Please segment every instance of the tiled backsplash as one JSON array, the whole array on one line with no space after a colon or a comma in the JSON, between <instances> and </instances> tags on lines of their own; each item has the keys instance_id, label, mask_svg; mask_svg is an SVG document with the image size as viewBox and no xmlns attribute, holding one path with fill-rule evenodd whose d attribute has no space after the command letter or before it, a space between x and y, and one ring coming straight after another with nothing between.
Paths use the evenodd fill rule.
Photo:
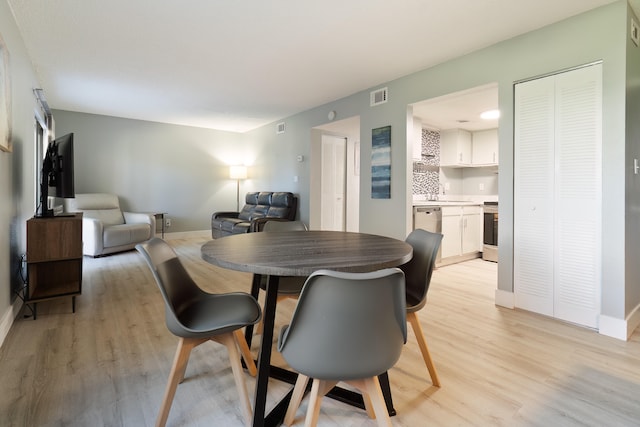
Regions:
<instances>
[{"instance_id":1,"label":"tiled backsplash","mask_svg":"<svg viewBox=\"0 0 640 427\"><path fill-rule=\"evenodd\" d=\"M414 195L439 194L439 173L437 169L440 162L440 132L422 129L422 161L413 161L413 175L412 192Z\"/></svg>"}]
</instances>

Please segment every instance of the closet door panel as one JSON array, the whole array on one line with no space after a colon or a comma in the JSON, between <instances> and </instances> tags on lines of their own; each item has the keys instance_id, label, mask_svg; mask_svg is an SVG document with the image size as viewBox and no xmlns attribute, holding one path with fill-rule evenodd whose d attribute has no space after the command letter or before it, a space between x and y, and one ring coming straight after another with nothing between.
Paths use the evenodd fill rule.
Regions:
<instances>
[{"instance_id":1,"label":"closet door panel","mask_svg":"<svg viewBox=\"0 0 640 427\"><path fill-rule=\"evenodd\" d=\"M600 262L601 232L601 165L602 161L601 112L602 99L601 90L601 65L596 65L556 75L556 123L555 128L556 152L555 233L558 237L555 241L554 294L554 317L591 327L597 327L599 314L601 273Z\"/></svg>"},{"instance_id":2,"label":"closet door panel","mask_svg":"<svg viewBox=\"0 0 640 427\"><path fill-rule=\"evenodd\" d=\"M515 139L514 214L514 291L516 307L548 315L553 315L553 250L554 238L553 231L554 143L554 81L545 79L541 79L518 84L515 88Z\"/></svg>"}]
</instances>

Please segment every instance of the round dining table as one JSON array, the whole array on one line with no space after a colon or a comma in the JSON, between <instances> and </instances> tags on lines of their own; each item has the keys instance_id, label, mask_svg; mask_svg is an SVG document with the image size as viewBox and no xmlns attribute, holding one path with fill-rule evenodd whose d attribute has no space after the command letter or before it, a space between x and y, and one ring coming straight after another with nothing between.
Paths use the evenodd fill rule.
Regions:
<instances>
[{"instance_id":1,"label":"round dining table","mask_svg":"<svg viewBox=\"0 0 640 427\"><path fill-rule=\"evenodd\" d=\"M224 237L207 242L201 247L201 255L204 260L220 267L254 274L251 293L257 298L260 286L261 276L267 276L266 292L263 313L263 330L258 361L253 426L264 426L279 425L284 416L291 392L265 416L265 409L269 376L275 371L284 371L270 365L279 276L307 276L320 269L350 272L368 272L401 265L409 261L413 255L412 247L404 241L384 236L363 233L332 231L283 231L279 232L254 232ZM364 408L361 396L357 399L352 391L337 389L327 396ZM389 388L388 377L386 373L381 376L381 384L390 414L395 414ZM251 342L253 328L247 328L247 342ZM295 381L295 374L292 379L283 374L280 378L290 382Z\"/></svg>"}]
</instances>

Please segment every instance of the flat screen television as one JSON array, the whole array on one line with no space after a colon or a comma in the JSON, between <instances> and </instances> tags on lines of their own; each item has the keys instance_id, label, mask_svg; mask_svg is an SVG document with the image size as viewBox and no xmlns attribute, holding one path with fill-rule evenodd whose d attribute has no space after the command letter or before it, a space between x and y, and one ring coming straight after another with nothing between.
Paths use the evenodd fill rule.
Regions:
<instances>
[{"instance_id":1,"label":"flat screen television","mask_svg":"<svg viewBox=\"0 0 640 427\"><path fill-rule=\"evenodd\" d=\"M41 176L41 192L40 207L36 216L43 217L55 216L53 210L48 208L48 199L49 195L61 198L71 198L75 197L74 173L74 135L71 133L58 138L49 143L44 157Z\"/></svg>"}]
</instances>

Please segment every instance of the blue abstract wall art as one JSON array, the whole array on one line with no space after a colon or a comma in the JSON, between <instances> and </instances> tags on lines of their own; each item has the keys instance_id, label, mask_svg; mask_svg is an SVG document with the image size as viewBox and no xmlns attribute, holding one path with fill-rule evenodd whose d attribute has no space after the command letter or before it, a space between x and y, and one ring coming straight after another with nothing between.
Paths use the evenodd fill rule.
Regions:
<instances>
[{"instance_id":1,"label":"blue abstract wall art","mask_svg":"<svg viewBox=\"0 0 640 427\"><path fill-rule=\"evenodd\" d=\"M372 199L391 199L390 191L391 185L391 126L386 126L380 128L372 129L371 175L371 195Z\"/></svg>"}]
</instances>

